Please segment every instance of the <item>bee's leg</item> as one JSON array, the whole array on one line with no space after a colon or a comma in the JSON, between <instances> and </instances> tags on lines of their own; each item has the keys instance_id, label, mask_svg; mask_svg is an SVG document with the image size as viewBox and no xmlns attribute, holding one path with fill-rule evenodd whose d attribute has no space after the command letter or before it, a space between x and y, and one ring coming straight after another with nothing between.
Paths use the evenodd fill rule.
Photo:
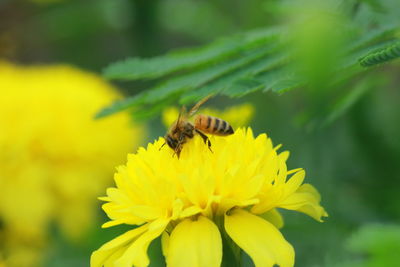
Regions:
<instances>
[{"instance_id":1,"label":"bee's leg","mask_svg":"<svg viewBox=\"0 0 400 267\"><path fill-rule=\"evenodd\" d=\"M178 140L178 143L174 151L174 152L173 156L174 155L176 154L178 158L179 159L182 148L182 144L186 143L185 142L185 134L183 133L181 133Z\"/></svg>"},{"instance_id":2,"label":"bee's leg","mask_svg":"<svg viewBox=\"0 0 400 267\"><path fill-rule=\"evenodd\" d=\"M161 150L166 143L165 141L164 144L159 148L159 152Z\"/></svg>"},{"instance_id":3,"label":"bee's leg","mask_svg":"<svg viewBox=\"0 0 400 267\"><path fill-rule=\"evenodd\" d=\"M175 148L173 156L176 154L178 158L179 159L181 151L181 146L179 143L178 146Z\"/></svg>"},{"instance_id":4,"label":"bee's leg","mask_svg":"<svg viewBox=\"0 0 400 267\"><path fill-rule=\"evenodd\" d=\"M173 156L176 154L178 158L179 159L181 151L181 149L176 149L174 152Z\"/></svg>"},{"instance_id":5,"label":"bee's leg","mask_svg":"<svg viewBox=\"0 0 400 267\"><path fill-rule=\"evenodd\" d=\"M205 144L207 144L210 151L213 153L212 149L211 148L211 143L207 135L206 135L197 129L195 129L195 130L202 138Z\"/></svg>"}]
</instances>

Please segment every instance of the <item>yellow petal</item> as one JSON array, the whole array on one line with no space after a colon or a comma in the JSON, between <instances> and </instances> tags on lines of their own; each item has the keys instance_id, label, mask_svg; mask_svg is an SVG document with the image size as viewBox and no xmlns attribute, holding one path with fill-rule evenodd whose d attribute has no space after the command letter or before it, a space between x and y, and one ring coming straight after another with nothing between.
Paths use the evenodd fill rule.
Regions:
<instances>
[{"instance_id":1,"label":"yellow petal","mask_svg":"<svg viewBox=\"0 0 400 267\"><path fill-rule=\"evenodd\" d=\"M315 187L310 184L304 184L296 191L299 193L308 193L312 194L316 201L319 202L321 201L321 197L319 193Z\"/></svg>"},{"instance_id":2,"label":"yellow petal","mask_svg":"<svg viewBox=\"0 0 400 267\"><path fill-rule=\"evenodd\" d=\"M114 263L125 251L125 247L119 247L115 253L114 253L105 261L103 266L106 267L115 267Z\"/></svg>"},{"instance_id":3,"label":"yellow petal","mask_svg":"<svg viewBox=\"0 0 400 267\"><path fill-rule=\"evenodd\" d=\"M162 252L165 258L166 257L167 257L169 250L169 243L170 235L165 231L164 231L161 237L161 240Z\"/></svg>"},{"instance_id":4,"label":"yellow petal","mask_svg":"<svg viewBox=\"0 0 400 267\"><path fill-rule=\"evenodd\" d=\"M129 231L110 241L102 246L97 250L92 253L90 263L90 267L102 267L106 260L114 254L121 248L128 243L135 239L148 229L148 225L145 225Z\"/></svg>"},{"instance_id":5,"label":"yellow petal","mask_svg":"<svg viewBox=\"0 0 400 267\"><path fill-rule=\"evenodd\" d=\"M284 189L285 187L285 194L288 195L293 194L300 186L303 182L305 177L305 172L304 170L300 170L294 174L286 183Z\"/></svg>"},{"instance_id":6,"label":"yellow petal","mask_svg":"<svg viewBox=\"0 0 400 267\"><path fill-rule=\"evenodd\" d=\"M178 224L173 231L169 239L169 246L167 256L167 267L219 267L222 260L222 240L217 226L211 221L204 216L200 216L197 221L192 221L191 219L187 219Z\"/></svg>"},{"instance_id":7,"label":"yellow petal","mask_svg":"<svg viewBox=\"0 0 400 267\"><path fill-rule=\"evenodd\" d=\"M103 226L100 227L104 228L107 228L121 224L125 223L125 221L120 219L121 220L112 220L107 222L101 225Z\"/></svg>"},{"instance_id":8,"label":"yellow petal","mask_svg":"<svg viewBox=\"0 0 400 267\"><path fill-rule=\"evenodd\" d=\"M104 197L98 197L98 200L105 201L111 201L111 198L110 198L106 196Z\"/></svg>"},{"instance_id":9,"label":"yellow petal","mask_svg":"<svg viewBox=\"0 0 400 267\"><path fill-rule=\"evenodd\" d=\"M273 209L269 211L259 215L261 217L273 224L273 225L279 229L283 227L284 225L284 221L282 216L277 209Z\"/></svg>"},{"instance_id":10,"label":"yellow petal","mask_svg":"<svg viewBox=\"0 0 400 267\"><path fill-rule=\"evenodd\" d=\"M115 261L115 266L122 267L129 267L134 266L141 267L145 267L149 265L150 261L148 257L147 252L148 247L152 241L156 238L161 235L168 223L168 220L161 220L159 221L155 221L150 224L154 224L158 227L154 227L153 225L149 225L149 229L139 237L130 245L119 259Z\"/></svg>"},{"instance_id":11,"label":"yellow petal","mask_svg":"<svg viewBox=\"0 0 400 267\"><path fill-rule=\"evenodd\" d=\"M172 220L176 220L179 216L183 209L183 203L181 199L175 199L173 202L172 214L171 218Z\"/></svg>"},{"instance_id":12,"label":"yellow petal","mask_svg":"<svg viewBox=\"0 0 400 267\"><path fill-rule=\"evenodd\" d=\"M294 251L292 246L287 242L279 231L269 222L259 217L241 209L237 209L232 211L229 215L225 215L225 227L226 231L233 241L247 253L252 259L256 267L272 267L275 263L281 267L289 267L294 266Z\"/></svg>"},{"instance_id":13,"label":"yellow petal","mask_svg":"<svg viewBox=\"0 0 400 267\"><path fill-rule=\"evenodd\" d=\"M302 184L295 193L289 196L283 201L278 205L279 207L291 210L295 210L306 214L318 221L322 221L321 217L328 215L322 206L320 206L320 196L318 192L312 185L308 184Z\"/></svg>"},{"instance_id":14,"label":"yellow petal","mask_svg":"<svg viewBox=\"0 0 400 267\"><path fill-rule=\"evenodd\" d=\"M298 168L294 169L287 171L287 175L294 174L292 173L297 173L299 171L304 170L301 168Z\"/></svg>"},{"instance_id":15,"label":"yellow petal","mask_svg":"<svg viewBox=\"0 0 400 267\"><path fill-rule=\"evenodd\" d=\"M182 211L180 215L180 218L184 218L195 215L196 214L200 213L204 210L197 206L191 206L187 208Z\"/></svg>"},{"instance_id":16,"label":"yellow petal","mask_svg":"<svg viewBox=\"0 0 400 267\"><path fill-rule=\"evenodd\" d=\"M279 172L275 180L275 184L279 185L280 184L284 184L286 180L287 174L287 169L286 160L288 159L289 155L289 151L283 151L278 155L279 161Z\"/></svg>"},{"instance_id":17,"label":"yellow petal","mask_svg":"<svg viewBox=\"0 0 400 267\"><path fill-rule=\"evenodd\" d=\"M217 211L218 215L223 215L226 211L231 209L234 207L246 207L260 203L258 198L242 200L243 201L239 200L230 198L224 198L220 204L219 205L219 210Z\"/></svg>"},{"instance_id":18,"label":"yellow petal","mask_svg":"<svg viewBox=\"0 0 400 267\"><path fill-rule=\"evenodd\" d=\"M142 218L147 221L151 221L155 219L160 217L160 209L153 207L142 205L132 205L129 209L129 210L133 215L137 217Z\"/></svg>"}]
</instances>

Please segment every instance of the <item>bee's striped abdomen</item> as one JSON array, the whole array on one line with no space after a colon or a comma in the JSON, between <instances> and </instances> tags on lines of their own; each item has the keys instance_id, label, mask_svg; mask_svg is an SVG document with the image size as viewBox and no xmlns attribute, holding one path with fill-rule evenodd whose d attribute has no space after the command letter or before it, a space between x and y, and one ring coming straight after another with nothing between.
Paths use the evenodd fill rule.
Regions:
<instances>
[{"instance_id":1,"label":"bee's striped abdomen","mask_svg":"<svg viewBox=\"0 0 400 267\"><path fill-rule=\"evenodd\" d=\"M205 133L209 133L210 134L224 136L229 135L234 133L233 129L229 123L221 119L211 116L200 114L196 116L195 121L195 128Z\"/></svg>"}]
</instances>

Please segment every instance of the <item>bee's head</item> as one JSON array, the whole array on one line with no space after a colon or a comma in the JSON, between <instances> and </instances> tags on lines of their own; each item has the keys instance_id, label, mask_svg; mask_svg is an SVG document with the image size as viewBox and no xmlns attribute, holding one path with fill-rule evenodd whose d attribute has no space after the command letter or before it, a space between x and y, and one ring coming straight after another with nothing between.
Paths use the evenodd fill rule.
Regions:
<instances>
[{"instance_id":1,"label":"bee's head","mask_svg":"<svg viewBox=\"0 0 400 267\"><path fill-rule=\"evenodd\" d=\"M177 148L178 144L178 140L172 137L171 135L167 134L165 137L166 142L169 147L174 150Z\"/></svg>"}]
</instances>

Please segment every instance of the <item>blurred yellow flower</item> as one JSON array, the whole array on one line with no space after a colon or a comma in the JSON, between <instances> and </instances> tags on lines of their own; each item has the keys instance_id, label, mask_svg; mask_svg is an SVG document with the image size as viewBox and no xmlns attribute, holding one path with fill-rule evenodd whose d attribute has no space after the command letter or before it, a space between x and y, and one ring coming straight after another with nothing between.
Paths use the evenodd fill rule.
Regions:
<instances>
[{"instance_id":1,"label":"blurred yellow flower","mask_svg":"<svg viewBox=\"0 0 400 267\"><path fill-rule=\"evenodd\" d=\"M251 129L239 128L234 134L226 137L211 136L213 154L198 136L186 144L179 159L174 157L171 149L158 150L164 142L163 137L145 148L140 148L136 154L129 154L127 164L118 168L114 178L117 187L107 188L107 196L100 199L108 202L102 206L111 220L102 226L107 227L123 224L139 226L105 244L92 254L90 267L111 266L125 267L150 265L147 250L150 243L162 234L162 248L168 267L207 266L220 266L222 259L222 238L227 235L233 240L232 244L241 248L251 257L257 267L270 267L275 266L288 267L294 265L294 249L284 238L278 229L283 226L283 220L276 208L282 208L302 212L320 221L322 216L328 216L320 204L320 195L312 185L303 183L306 172L302 169L287 170L286 161L289 155L287 151L279 153L265 133L254 138Z\"/></svg>"},{"instance_id":2,"label":"blurred yellow flower","mask_svg":"<svg viewBox=\"0 0 400 267\"><path fill-rule=\"evenodd\" d=\"M222 119L226 121L235 129L239 127L247 126L253 117L254 113L254 107L250 104L243 104L241 105L233 106L221 111L215 109L209 108L205 108L201 109L201 113L217 117ZM162 114L162 122L168 129L178 117L179 113L179 109L175 107L169 107L164 110Z\"/></svg>"},{"instance_id":3,"label":"blurred yellow flower","mask_svg":"<svg viewBox=\"0 0 400 267\"><path fill-rule=\"evenodd\" d=\"M65 66L45 66L21 67L6 63L0 62L0 228L0 252L7 266L37 266L41 259L40 253L45 248L49 223L55 222L67 237L73 239L79 238L94 221L96 214L96 204L94 199L111 181L110 177L113 166L121 163L128 152L134 150L143 135L143 128L138 126L132 127L128 114L121 114L97 121L93 120L94 115L101 107L120 97L117 91L96 75Z\"/></svg>"}]
</instances>

